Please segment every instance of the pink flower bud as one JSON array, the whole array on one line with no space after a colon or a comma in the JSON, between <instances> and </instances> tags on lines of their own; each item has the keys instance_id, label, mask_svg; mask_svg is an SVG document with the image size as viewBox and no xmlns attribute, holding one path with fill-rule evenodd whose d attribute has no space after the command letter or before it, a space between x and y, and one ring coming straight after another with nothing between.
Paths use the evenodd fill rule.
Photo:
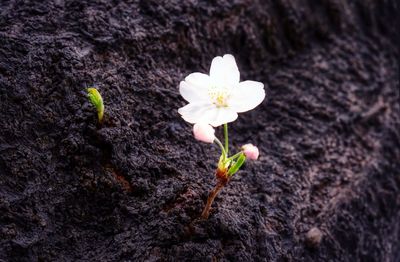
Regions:
<instances>
[{"instance_id":1,"label":"pink flower bud","mask_svg":"<svg viewBox=\"0 0 400 262\"><path fill-rule=\"evenodd\" d=\"M193 128L193 131L195 139L196 139L203 142L209 143L213 143L213 142L215 139L215 129L208 124L204 123L196 123Z\"/></svg>"},{"instance_id":2,"label":"pink flower bud","mask_svg":"<svg viewBox=\"0 0 400 262\"><path fill-rule=\"evenodd\" d=\"M259 155L259 151L257 147L251 144L246 144L242 146L242 150L246 157L251 160L257 160L257 159Z\"/></svg>"}]
</instances>

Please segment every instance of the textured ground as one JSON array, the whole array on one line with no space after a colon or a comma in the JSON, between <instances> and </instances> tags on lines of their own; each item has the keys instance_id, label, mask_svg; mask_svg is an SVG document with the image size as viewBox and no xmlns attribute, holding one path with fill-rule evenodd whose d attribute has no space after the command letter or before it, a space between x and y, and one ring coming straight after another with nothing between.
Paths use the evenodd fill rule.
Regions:
<instances>
[{"instance_id":1,"label":"textured ground","mask_svg":"<svg viewBox=\"0 0 400 262\"><path fill-rule=\"evenodd\" d=\"M396 1L271 0L205 1L21 1L0 1L0 186L0 261L327 261L400 261L400 92L398 88L397 29L394 22L399 9ZM255 110L243 114L229 126L234 148L251 141L261 149L260 161L247 163L217 198L208 221L196 221L215 181L213 175L218 149L193 140L190 126L181 119L176 110L186 103L179 95L178 82L193 71L208 72L212 57L231 52L236 58L243 78L265 82L268 98ZM103 93L108 120L102 128L96 127L96 115L85 96L85 88L94 85Z\"/></svg>"}]
</instances>

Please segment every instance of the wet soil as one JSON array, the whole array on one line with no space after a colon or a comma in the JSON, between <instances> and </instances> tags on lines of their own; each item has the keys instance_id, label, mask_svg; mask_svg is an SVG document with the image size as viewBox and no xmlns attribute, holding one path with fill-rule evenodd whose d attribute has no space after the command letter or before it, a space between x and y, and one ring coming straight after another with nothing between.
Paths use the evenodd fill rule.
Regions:
<instances>
[{"instance_id":1,"label":"wet soil","mask_svg":"<svg viewBox=\"0 0 400 262\"><path fill-rule=\"evenodd\" d=\"M398 5L396 1L270 0L260 1L157 1L153 0L131 1L27 1L7 0L0 4L0 261L400 261L400 120L397 30ZM214 171L219 149L193 140L190 125L181 119L176 110L186 103L179 95L178 82L193 71L208 72L212 57L226 53L235 54L242 78L264 82L267 92L267 99L253 111L242 114L230 127L232 150L250 142L260 147L261 159L246 164L217 197L208 220L197 220L215 182ZM107 119L103 126L97 126L96 115L85 94L85 89L95 85L103 95Z\"/></svg>"}]
</instances>

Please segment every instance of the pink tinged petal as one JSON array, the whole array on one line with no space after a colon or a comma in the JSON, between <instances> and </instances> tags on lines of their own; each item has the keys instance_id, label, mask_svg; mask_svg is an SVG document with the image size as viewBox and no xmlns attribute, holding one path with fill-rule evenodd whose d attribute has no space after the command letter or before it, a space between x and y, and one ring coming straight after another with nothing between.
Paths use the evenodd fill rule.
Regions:
<instances>
[{"instance_id":1,"label":"pink tinged petal","mask_svg":"<svg viewBox=\"0 0 400 262\"><path fill-rule=\"evenodd\" d=\"M185 81L181 81L179 91L183 98L189 102L196 102L196 101L209 99L208 92L208 90L211 85L211 80L209 76L205 74L199 73L192 73L185 78Z\"/></svg>"},{"instance_id":2,"label":"pink tinged petal","mask_svg":"<svg viewBox=\"0 0 400 262\"><path fill-rule=\"evenodd\" d=\"M215 57L212 61L210 69L210 76L213 82L217 85L221 87L228 87L232 88L238 84L240 80L240 74L234 56L227 54L222 57L220 56Z\"/></svg>"},{"instance_id":3,"label":"pink tinged petal","mask_svg":"<svg viewBox=\"0 0 400 262\"><path fill-rule=\"evenodd\" d=\"M233 108L236 112L240 113L248 111L253 109L259 105L264 100L265 96L265 92L263 83L254 81L246 81L240 82L238 86L232 90L231 95L228 102L229 106Z\"/></svg>"},{"instance_id":4,"label":"pink tinged petal","mask_svg":"<svg viewBox=\"0 0 400 262\"><path fill-rule=\"evenodd\" d=\"M208 124L204 123L196 123L193 128L193 132L195 139L204 142L209 143L213 143L213 142L215 139L215 129Z\"/></svg>"},{"instance_id":5,"label":"pink tinged petal","mask_svg":"<svg viewBox=\"0 0 400 262\"><path fill-rule=\"evenodd\" d=\"M246 144L242 146L242 150L246 157L251 160L257 160L259 156L259 151L257 147L251 144Z\"/></svg>"}]
</instances>

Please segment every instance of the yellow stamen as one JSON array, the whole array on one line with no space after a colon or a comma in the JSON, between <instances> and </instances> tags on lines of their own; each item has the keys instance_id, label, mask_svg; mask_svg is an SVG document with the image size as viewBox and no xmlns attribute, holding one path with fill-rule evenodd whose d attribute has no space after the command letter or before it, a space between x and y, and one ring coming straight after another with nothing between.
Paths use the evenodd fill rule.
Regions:
<instances>
[{"instance_id":1,"label":"yellow stamen","mask_svg":"<svg viewBox=\"0 0 400 262\"><path fill-rule=\"evenodd\" d=\"M229 89L224 87L222 88L213 86L213 87L210 88L208 93L213 103L214 104L218 107L227 107L227 101L229 97Z\"/></svg>"}]
</instances>

